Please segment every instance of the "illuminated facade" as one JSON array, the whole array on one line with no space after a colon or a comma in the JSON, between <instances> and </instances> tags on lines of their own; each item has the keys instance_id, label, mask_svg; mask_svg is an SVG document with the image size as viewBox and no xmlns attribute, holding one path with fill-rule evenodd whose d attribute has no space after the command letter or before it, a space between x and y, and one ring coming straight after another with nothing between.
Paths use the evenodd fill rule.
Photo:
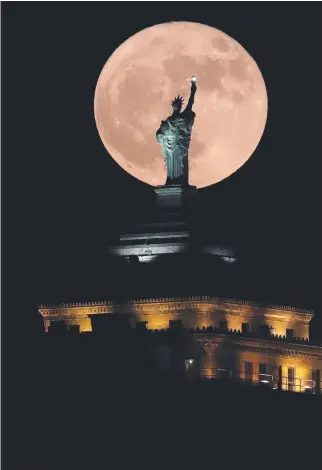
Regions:
<instances>
[{"instance_id":1,"label":"illuminated facade","mask_svg":"<svg viewBox=\"0 0 322 470\"><path fill-rule=\"evenodd\" d=\"M77 325L81 333L91 332L96 318L124 317L128 319L130 328L143 327L149 334L157 336L178 327L186 334L188 341L182 354L182 363L188 377L200 376L204 378L240 379L250 383L266 385L278 389L300 392L321 393L322 345L309 341L309 324L314 315L312 311L283 306L263 305L231 299L224 299L206 296L202 297L148 299L118 304L111 302L64 304L57 306L40 306L39 311L43 318L46 331L57 321L64 322L67 327Z\"/></svg>"},{"instance_id":2,"label":"illuminated facade","mask_svg":"<svg viewBox=\"0 0 322 470\"><path fill-rule=\"evenodd\" d=\"M309 326L314 311L278 305L262 305L244 301L207 296L187 297L168 297L146 298L150 278L152 286L162 287L168 296L172 287L177 294L181 280L190 291L189 284L198 291L195 281L191 282L193 272L200 278L203 272L209 278L206 268L192 266L191 261L206 254L208 259L218 259L225 265L237 262L237 256L231 249L208 243L198 243L191 227L198 225L198 215L200 211L197 188L178 186L155 187L156 205L153 219L128 233L121 235L118 245L110 247L110 254L116 259L136 267L130 274L130 283L126 283L126 271L122 272L117 281L120 291L119 299L134 285L133 296L139 295L136 287L143 286L143 299L136 301L116 301L63 304L56 306L40 306L39 311L43 318L46 331L52 331L55 323L74 330L73 326L84 335L100 332L100 338L104 337L104 333L112 332L113 320L135 333L144 332L159 351L156 356L178 357L174 360L181 368L187 378L236 379L255 384L259 384L282 390L317 393L321 393L322 344L313 343L309 338ZM140 273L154 265L159 266L140 281ZM187 257L183 270L189 275L185 277L180 265L180 257L183 253ZM182 340L174 341L173 332L180 332ZM172 265L169 261L174 256L175 260ZM163 358L164 363L171 363Z\"/></svg>"}]
</instances>

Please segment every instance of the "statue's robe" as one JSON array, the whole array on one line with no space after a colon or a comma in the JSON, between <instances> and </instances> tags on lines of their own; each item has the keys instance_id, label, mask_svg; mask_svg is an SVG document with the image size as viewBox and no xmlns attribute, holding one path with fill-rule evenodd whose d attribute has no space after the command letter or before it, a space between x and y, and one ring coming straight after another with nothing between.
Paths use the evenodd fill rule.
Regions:
<instances>
[{"instance_id":1,"label":"statue's robe","mask_svg":"<svg viewBox=\"0 0 322 470\"><path fill-rule=\"evenodd\" d=\"M166 121L162 121L161 125L156 134L157 142L162 145L162 151L165 158L165 162L167 170L167 184L179 183L188 184L188 152L190 143L193 124L194 124L195 114L192 110L186 108L182 113L169 116Z\"/></svg>"}]
</instances>

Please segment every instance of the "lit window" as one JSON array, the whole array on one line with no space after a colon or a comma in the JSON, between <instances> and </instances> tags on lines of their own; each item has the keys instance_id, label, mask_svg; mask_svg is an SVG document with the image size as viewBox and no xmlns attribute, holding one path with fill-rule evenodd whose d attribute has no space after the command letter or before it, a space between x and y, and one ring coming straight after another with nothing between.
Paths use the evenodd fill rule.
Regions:
<instances>
[{"instance_id":1,"label":"lit window","mask_svg":"<svg viewBox=\"0 0 322 470\"><path fill-rule=\"evenodd\" d=\"M261 383L268 384L270 381L270 377L267 373L267 364L265 363L260 363L259 366L259 380Z\"/></svg>"},{"instance_id":2,"label":"lit window","mask_svg":"<svg viewBox=\"0 0 322 470\"><path fill-rule=\"evenodd\" d=\"M295 389L295 368L288 368L287 385L288 392L289 391L294 391Z\"/></svg>"}]
</instances>

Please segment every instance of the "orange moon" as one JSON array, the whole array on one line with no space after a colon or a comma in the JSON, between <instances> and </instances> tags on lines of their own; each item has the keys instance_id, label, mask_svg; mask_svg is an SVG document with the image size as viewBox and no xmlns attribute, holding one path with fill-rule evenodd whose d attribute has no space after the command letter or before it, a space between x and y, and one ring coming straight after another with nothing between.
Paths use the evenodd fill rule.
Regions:
<instances>
[{"instance_id":1,"label":"orange moon","mask_svg":"<svg viewBox=\"0 0 322 470\"><path fill-rule=\"evenodd\" d=\"M172 114L171 102L178 94L182 95L186 104L190 93L190 80L192 75L197 76L197 90L193 109L196 114L189 152L189 184L201 188L214 184L228 177L242 166L254 152L262 136L266 124L268 104L265 82L255 61L243 47L228 35L212 27L193 22L170 22L150 27L132 36L117 48L106 63L99 77L95 91L94 106L95 118L99 134L105 147L109 153L122 168L136 178L152 186L164 185L166 180L166 169L161 147L156 140L156 133L162 121Z\"/></svg>"}]
</instances>

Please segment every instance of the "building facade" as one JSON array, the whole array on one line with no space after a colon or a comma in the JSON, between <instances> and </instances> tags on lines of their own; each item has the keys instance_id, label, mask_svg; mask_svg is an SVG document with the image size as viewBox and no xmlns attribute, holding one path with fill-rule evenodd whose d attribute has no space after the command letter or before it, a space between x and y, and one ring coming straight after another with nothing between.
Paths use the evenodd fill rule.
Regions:
<instances>
[{"instance_id":1,"label":"building facade","mask_svg":"<svg viewBox=\"0 0 322 470\"><path fill-rule=\"evenodd\" d=\"M44 320L45 329L47 333L56 322L64 322L67 328L77 327L81 334L88 334L99 324L98 319L127 318L129 328L144 330L149 335L154 335L157 343L161 344L167 333L175 329L183 332L186 339L180 353L181 362L187 378L201 377L207 379L241 380L246 382L294 392L321 393L322 345L311 341L309 335L309 326L314 311L285 306L263 305L237 300L205 296L198 297L145 299L118 304L110 302L68 303L55 306L42 305L38 309ZM172 347L168 345L160 349L164 355Z\"/></svg>"}]
</instances>

